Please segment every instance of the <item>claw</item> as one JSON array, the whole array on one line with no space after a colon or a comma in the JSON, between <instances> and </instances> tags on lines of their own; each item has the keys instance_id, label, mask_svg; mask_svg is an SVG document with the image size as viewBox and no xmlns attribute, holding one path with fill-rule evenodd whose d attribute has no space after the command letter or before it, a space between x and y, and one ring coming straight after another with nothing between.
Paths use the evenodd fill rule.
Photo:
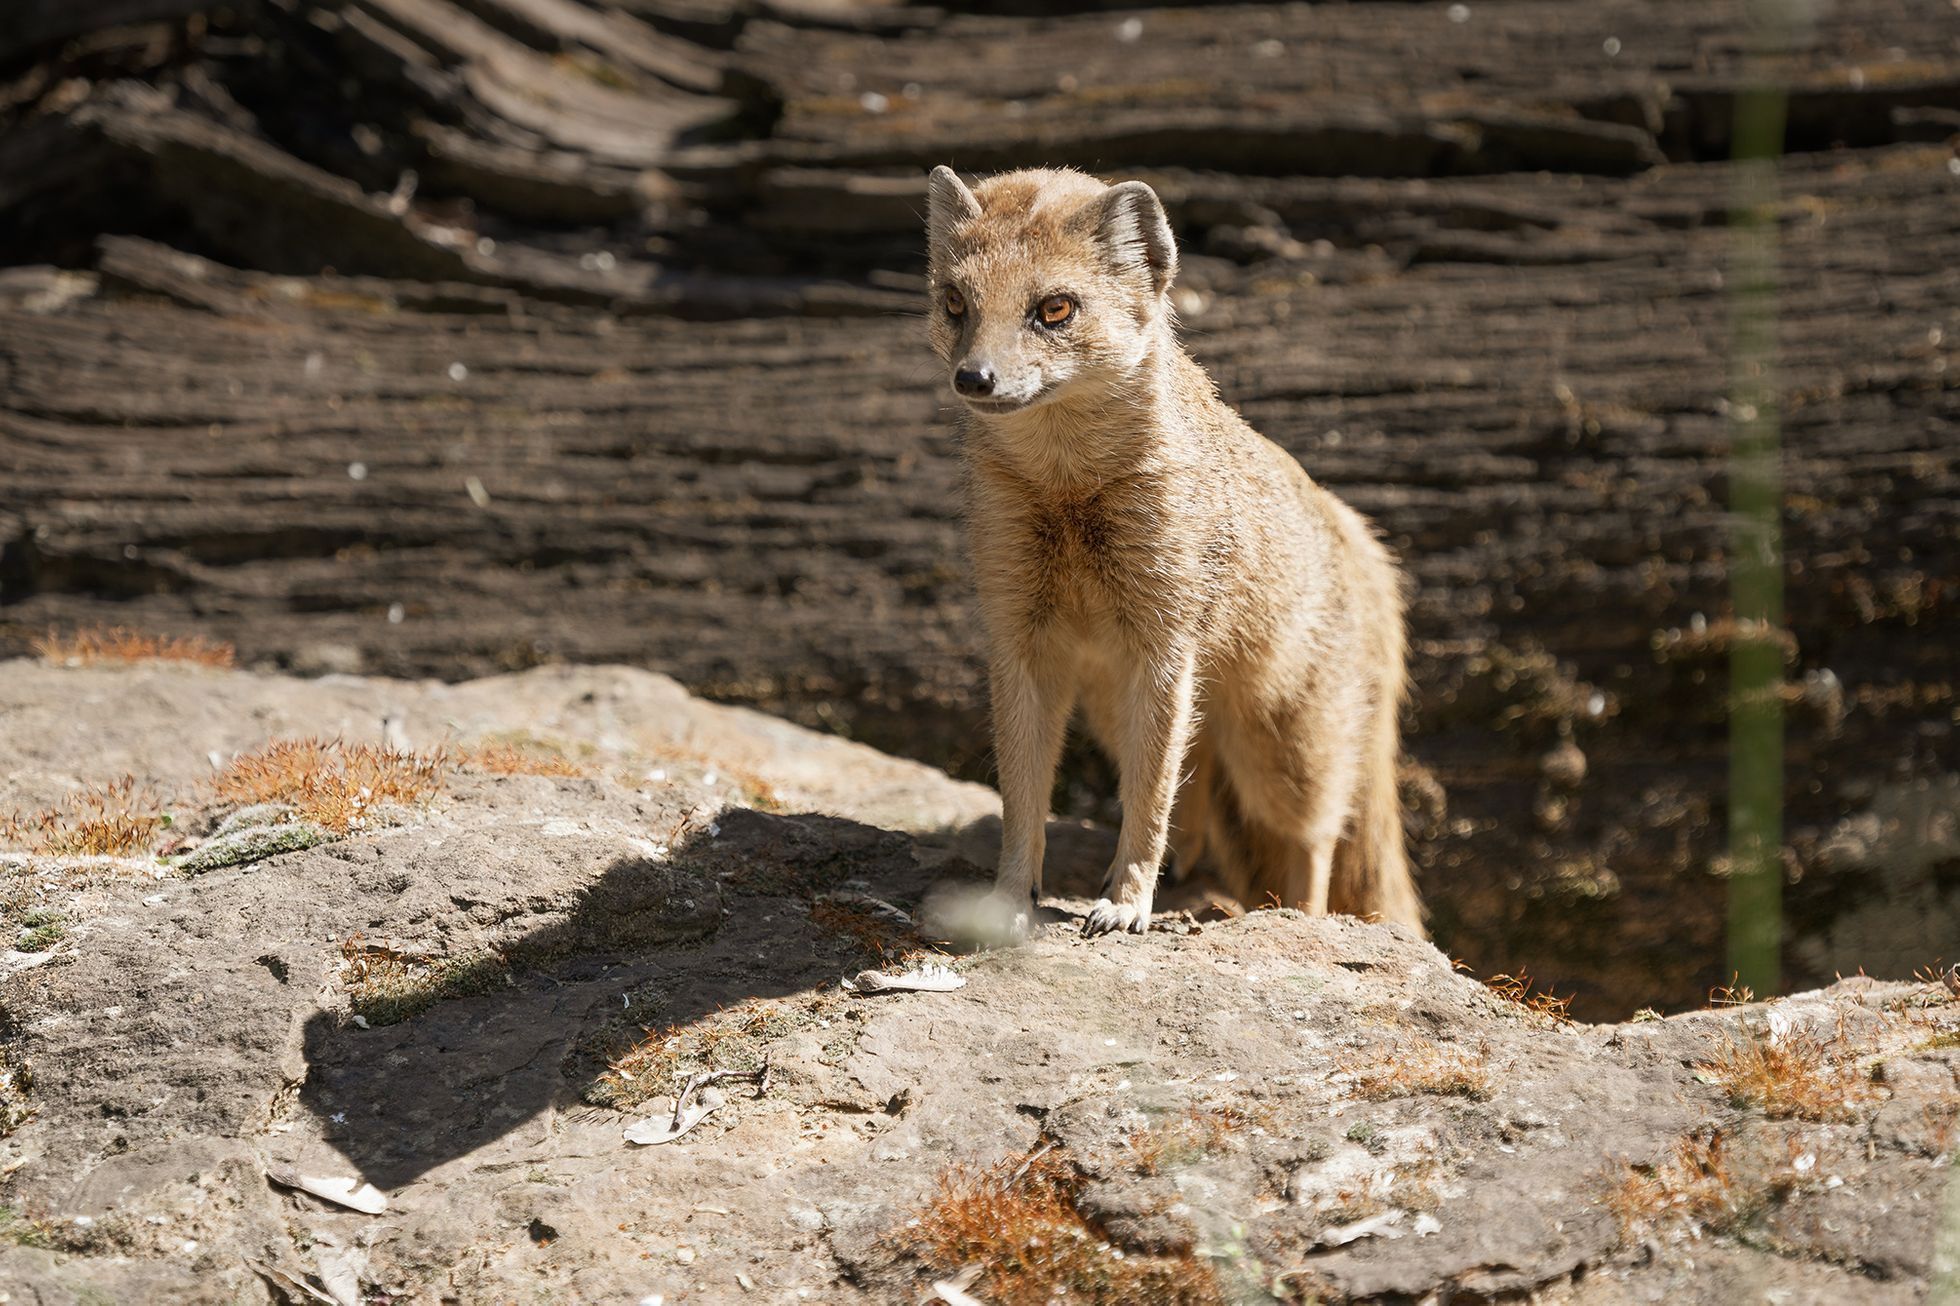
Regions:
<instances>
[{"instance_id":1,"label":"claw","mask_svg":"<svg viewBox=\"0 0 1960 1306\"><path fill-rule=\"evenodd\" d=\"M1129 904L1119 904L1103 897L1094 904L1083 926L1083 934L1091 937L1115 932L1145 933L1151 916L1148 907Z\"/></svg>"}]
</instances>

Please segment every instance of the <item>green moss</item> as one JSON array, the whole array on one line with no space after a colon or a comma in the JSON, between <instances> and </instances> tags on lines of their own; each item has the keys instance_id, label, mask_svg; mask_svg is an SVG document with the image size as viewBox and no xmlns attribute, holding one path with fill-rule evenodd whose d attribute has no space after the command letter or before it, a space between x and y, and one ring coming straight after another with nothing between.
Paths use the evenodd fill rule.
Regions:
<instances>
[{"instance_id":1,"label":"green moss","mask_svg":"<svg viewBox=\"0 0 1960 1306\"><path fill-rule=\"evenodd\" d=\"M35 1114L35 1108L27 1097L33 1085L32 1071L27 1063L0 1057L0 1138L5 1138Z\"/></svg>"},{"instance_id":2,"label":"green moss","mask_svg":"<svg viewBox=\"0 0 1960 1306\"><path fill-rule=\"evenodd\" d=\"M29 1218L12 1206L0 1205L0 1243L23 1247L46 1248L53 1244L45 1225Z\"/></svg>"},{"instance_id":3,"label":"green moss","mask_svg":"<svg viewBox=\"0 0 1960 1306\"><path fill-rule=\"evenodd\" d=\"M59 913L43 908L27 911L20 919L20 929L14 944L16 951L31 953L45 951L67 935L64 919Z\"/></svg>"},{"instance_id":4,"label":"green moss","mask_svg":"<svg viewBox=\"0 0 1960 1306\"><path fill-rule=\"evenodd\" d=\"M835 1027L831 1036L822 1046L819 1058L824 1064L833 1066L840 1065L855 1052L863 1037L863 1030L855 1019Z\"/></svg>"},{"instance_id":5,"label":"green moss","mask_svg":"<svg viewBox=\"0 0 1960 1306\"><path fill-rule=\"evenodd\" d=\"M292 820L292 809L282 804L260 804L243 808L227 817L204 844L183 859L178 868L192 874L254 863L279 854L313 847L335 837L317 826Z\"/></svg>"}]
</instances>

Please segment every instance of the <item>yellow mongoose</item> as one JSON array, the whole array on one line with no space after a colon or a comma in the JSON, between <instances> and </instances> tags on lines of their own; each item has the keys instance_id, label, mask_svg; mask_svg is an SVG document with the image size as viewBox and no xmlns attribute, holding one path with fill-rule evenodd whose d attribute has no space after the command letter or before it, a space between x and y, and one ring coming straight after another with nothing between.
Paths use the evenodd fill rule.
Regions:
<instances>
[{"instance_id":1,"label":"yellow mongoose","mask_svg":"<svg viewBox=\"0 0 1960 1306\"><path fill-rule=\"evenodd\" d=\"M972 559L990 650L992 709L1005 824L993 904L1022 936L1040 892L1047 803L1068 719L1077 706L1119 767L1122 820L1115 858L1084 928L1089 933L1147 929L1160 862L1170 846L1181 874L1203 858L1238 901L1372 916L1420 928L1421 909L1407 864L1395 774L1406 659L1401 574L1366 522L1230 409L1175 338L1168 294L1179 258L1159 197L1143 182L1109 185L1073 170L1019 170L968 186L942 165L929 180L930 337L965 408L966 512Z\"/></svg>"}]
</instances>

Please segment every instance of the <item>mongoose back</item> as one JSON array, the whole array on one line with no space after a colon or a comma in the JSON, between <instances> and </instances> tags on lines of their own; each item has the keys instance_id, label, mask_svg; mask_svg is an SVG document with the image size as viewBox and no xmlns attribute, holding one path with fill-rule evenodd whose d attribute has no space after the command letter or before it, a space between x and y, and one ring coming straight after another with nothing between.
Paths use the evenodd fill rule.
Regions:
<instances>
[{"instance_id":1,"label":"mongoose back","mask_svg":"<svg viewBox=\"0 0 1960 1306\"><path fill-rule=\"evenodd\" d=\"M1402 577L1367 523L1231 410L1175 337L1169 294L1179 257L1161 201L1144 182L1109 185L1073 170L1012 171L969 186L943 166L929 180L930 335L963 413L967 530L989 651L993 722L1003 809L1003 843L993 897L1013 934L1025 935L1040 891L1047 804L1068 721L1077 709L1119 768L1122 817L1116 853L1085 931L1146 930L1160 865L1170 849L1180 875L1202 862L1238 901L1351 913L1420 927L1421 910L1406 858L1395 774L1405 674Z\"/></svg>"}]
</instances>

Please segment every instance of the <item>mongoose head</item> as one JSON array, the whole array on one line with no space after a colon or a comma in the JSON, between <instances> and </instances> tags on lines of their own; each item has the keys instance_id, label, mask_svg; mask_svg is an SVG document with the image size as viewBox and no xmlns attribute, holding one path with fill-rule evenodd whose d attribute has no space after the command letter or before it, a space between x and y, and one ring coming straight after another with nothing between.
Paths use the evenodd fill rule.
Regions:
<instances>
[{"instance_id":1,"label":"mongoose head","mask_svg":"<svg viewBox=\"0 0 1960 1306\"><path fill-rule=\"evenodd\" d=\"M1139 180L1110 185L1073 170L1027 170L995 175L970 188L948 167L940 166L930 175L928 223L932 340L955 394L977 413L1002 416L1068 397L1085 398L1132 380L1169 324L1168 292L1178 264L1175 243L1160 200L1149 186Z\"/></svg>"}]
</instances>

